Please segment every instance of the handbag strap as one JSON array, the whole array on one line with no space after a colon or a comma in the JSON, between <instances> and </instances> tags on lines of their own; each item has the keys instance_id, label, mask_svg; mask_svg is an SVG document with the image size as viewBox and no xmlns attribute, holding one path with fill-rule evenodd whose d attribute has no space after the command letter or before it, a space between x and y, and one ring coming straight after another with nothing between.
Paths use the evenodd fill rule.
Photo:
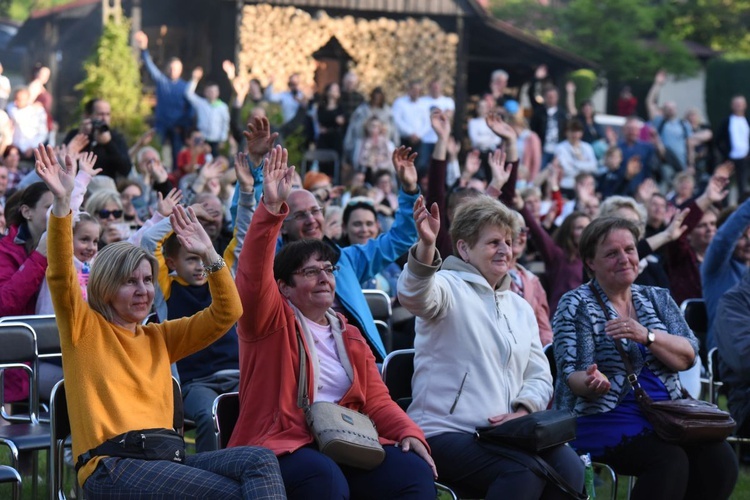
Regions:
<instances>
[{"instance_id":1,"label":"handbag strap","mask_svg":"<svg viewBox=\"0 0 750 500\"><path fill-rule=\"evenodd\" d=\"M636 394L637 400L646 399L650 399L648 393L641 386L639 382L632 363L629 356L626 352L620 340L616 338L613 338L615 346L622 359L626 369L627 378ZM593 284L593 282L589 282L589 287L602 310L607 320L611 320L611 316L608 309L604 303L600 293Z\"/></svg>"},{"instance_id":2,"label":"handbag strap","mask_svg":"<svg viewBox=\"0 0 750 500\"><path fill-rule=\"evenodd\" d=\"M303 409L307 413L310 407L309 400L307 378L307 356L302 339L298 328L296 329L299 351L300 362L299 363L299 373L298 390L297 407Z\"/></svg>"},{"instance_id":3,"label":"handbag strap","mask_svg":"<svg viewBox=\"0 0 750 500\"><path fill-rule=\"evenodd\" d=\"M483 445L490 448L496 454L514 461L522 465L527 468L542 479L554 485L570 497L576 500L588 500L590 496L578 491L564 478L545 460L537 454L528 452L511 445L501 445L494 443L481 442Z\"/></svg>"}]
</instances>

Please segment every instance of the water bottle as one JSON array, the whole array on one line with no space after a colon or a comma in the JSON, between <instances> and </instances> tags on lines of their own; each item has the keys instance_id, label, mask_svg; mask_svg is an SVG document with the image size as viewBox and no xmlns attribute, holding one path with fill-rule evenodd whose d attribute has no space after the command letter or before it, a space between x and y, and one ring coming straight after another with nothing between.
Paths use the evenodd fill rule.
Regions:
<instances>
[{"instance_id":1,"label":"water bottle","mask_svg":"<svg viewBox=\"0 0 750 500\"><path fill-rule=\"evenodd\" d=\"M580 458L584 464L585 468L585 486L586 492L591 500L595 499L594 472L591 458L590 454L580 455Z\"/></svg>"}]
</instances>

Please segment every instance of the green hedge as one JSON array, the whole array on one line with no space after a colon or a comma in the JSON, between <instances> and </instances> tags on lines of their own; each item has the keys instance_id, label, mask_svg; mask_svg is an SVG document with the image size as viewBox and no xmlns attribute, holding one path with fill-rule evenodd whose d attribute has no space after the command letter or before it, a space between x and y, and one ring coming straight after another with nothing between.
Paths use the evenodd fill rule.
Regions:
<instances>
[{"instance_id":1,"label":"green hedge","mask_svg":"<svg viewBox=\"0 0 750 500\"><path fill-rule=\"evenodd\" d=\"M579 69L569 74L568 79L574 82L576 86L575 102L577 107L580 107L581 103L586 100L591 99L596 88L597 82L597 77L594 71L587 69Z\"/></svg>"},{"instance_id":2,"label":"green hedge","mask_svg":"<svg viewBox=\"0 0 750 500\"><path fill-rule=\"evenodd\" d=\"M744 56L727 56L709 61L707 66L705 92L706 108L709 121L714 129L727 116L730 110L730 101L732 96L741 94L750 100L750 57Z\"/></svg>"}]
</instances>

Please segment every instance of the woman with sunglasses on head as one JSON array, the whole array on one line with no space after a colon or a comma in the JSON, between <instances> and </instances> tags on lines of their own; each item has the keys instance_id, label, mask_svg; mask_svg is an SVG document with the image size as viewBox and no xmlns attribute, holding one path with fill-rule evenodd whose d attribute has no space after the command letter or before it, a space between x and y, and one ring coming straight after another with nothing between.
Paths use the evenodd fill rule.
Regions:
<instances>
[{"instance_id":1,"label":"woman with sunglasses on head","mask_svg":"<svg viewBox=\"0 0 750 500\"><path fill-rule=\"evenodd\" d=\"M287 152L277 145L264 165L263 197L255 212L240 255L236 280L245 311L238 324L240 343L240 415L229 445L258 445L270 448L278 457L288 497L292 499L387 498L435 499L433 479L436 473L422 432L390 397L381 378L372 353L360 332L332 309L336 288L335 272L337 256L332 247L319 240L303 239L287 244L275 256L276 243L282 224L291 215L286 201L291 189L292 167L287 167ZM326 401L363 413L373 421L385 450L385 460L370 471L338 464L319 450L298 401L301 355L308 359L306 373L311 402Z\"/></svg>"}]
</instances>

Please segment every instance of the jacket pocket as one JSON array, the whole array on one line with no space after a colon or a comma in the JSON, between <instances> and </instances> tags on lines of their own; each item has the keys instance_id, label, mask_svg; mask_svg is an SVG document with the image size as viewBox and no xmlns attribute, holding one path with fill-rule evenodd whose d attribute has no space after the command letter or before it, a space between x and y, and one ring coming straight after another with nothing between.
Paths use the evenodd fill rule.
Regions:
<instances>
[{"instance_id":1,"label":"jacket pocket","mask_svg":"<svg viewBox=\"0 0 750 500\"><path fill-rule=\"evenodd\" d=\"M449 414L453 414L456 408L463 391L469 372L465 372L462 379L461 383L457 392L453 403L450 409Z\"/></svg>"}]
</instances>

